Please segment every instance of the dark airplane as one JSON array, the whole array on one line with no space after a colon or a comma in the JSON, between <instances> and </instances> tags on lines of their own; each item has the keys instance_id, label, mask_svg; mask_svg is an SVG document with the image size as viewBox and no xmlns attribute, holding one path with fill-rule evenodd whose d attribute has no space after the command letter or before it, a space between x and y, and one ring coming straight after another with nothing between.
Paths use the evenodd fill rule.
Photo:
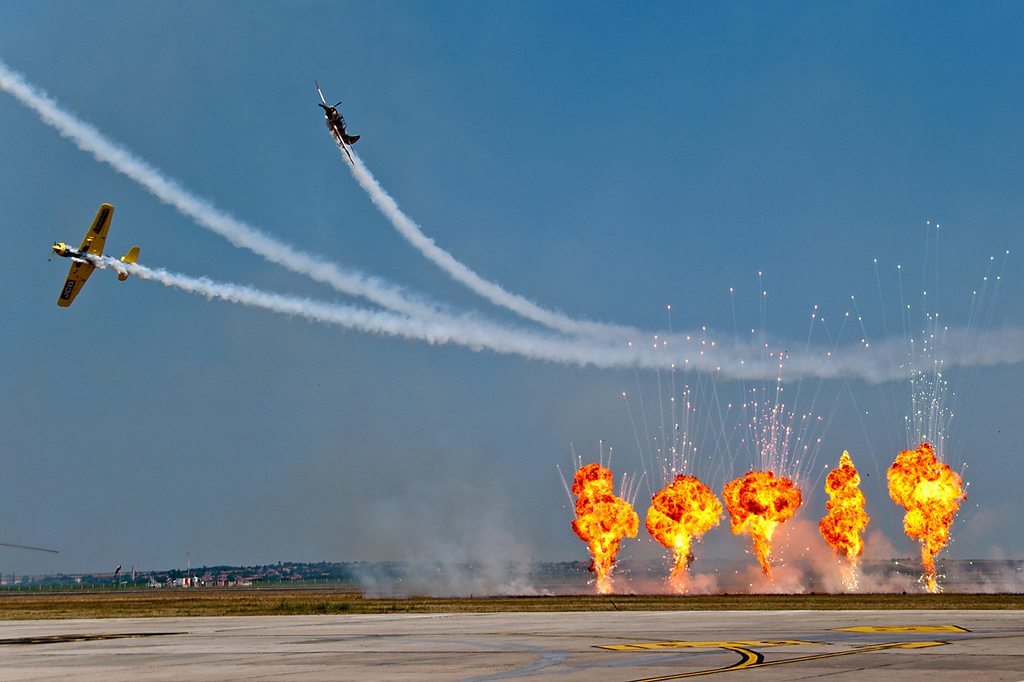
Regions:
<instances>
[{"instance_id":1,"label":"dark airplane","mask_svg":"<svg viewBox=\"0 0 1024 682\"><path fill-rule=\"evenodd\" d=\"M323 103L317 105L324 109L327 126L335 140L342 148L348 157L350 162L352 162L351 152L348 148L358 140L360 136L347 134L345 120L335 108L343 102L339 101L335 106L328 106L317 83L318 82L314 81Z\"/></svg>"}]
</instances>

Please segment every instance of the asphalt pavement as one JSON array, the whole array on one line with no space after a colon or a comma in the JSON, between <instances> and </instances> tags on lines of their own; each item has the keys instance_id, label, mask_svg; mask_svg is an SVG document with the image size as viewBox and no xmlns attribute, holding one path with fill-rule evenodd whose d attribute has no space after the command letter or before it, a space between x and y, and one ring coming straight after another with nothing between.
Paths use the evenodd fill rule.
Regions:
<instances>
[{"instance_id":1,"label":"asphalt pavement","mask_svg":"<svg viewBox=\"0 0 1024 682\"><path fill-rule=\"evenodd\" d=\"M360 615L11 621L0 623L0 677L5 680L73 679L78 680L251 680L474 681L523 679L560 681L617 682L714 677L733 681L826 679L865 682L999 680L1024 681L1024 611L816 611L517 613L429 615Z\"/></svg>"}]
</instances>

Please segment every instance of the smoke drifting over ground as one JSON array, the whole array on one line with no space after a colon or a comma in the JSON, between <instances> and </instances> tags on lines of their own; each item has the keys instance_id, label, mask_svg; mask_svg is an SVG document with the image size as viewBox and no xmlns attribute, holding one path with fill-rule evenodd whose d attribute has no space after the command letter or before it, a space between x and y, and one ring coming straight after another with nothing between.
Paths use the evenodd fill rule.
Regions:
<instances>
[{"instance_id":1,"label":"smoke drifting over ground","mask_svg":"<svg viewBox=\"0 0 1024 682\"><path fill-rule=\"evenodd\" d=\"M372 504L363 518L368 531L378 535L383 545L377 549L385 556L394 556L396 562L393 572L382 572L368 567L357 575L368 596L398 596L427 595L432 596L515 595L538 594L528 578L531 549L508 523L506 509L499 509L483 495L476 496L473 513L467 513L466 507L446 504L442 491L408 489L402 499L384 498Z\"/></svg>"}]
</instances>

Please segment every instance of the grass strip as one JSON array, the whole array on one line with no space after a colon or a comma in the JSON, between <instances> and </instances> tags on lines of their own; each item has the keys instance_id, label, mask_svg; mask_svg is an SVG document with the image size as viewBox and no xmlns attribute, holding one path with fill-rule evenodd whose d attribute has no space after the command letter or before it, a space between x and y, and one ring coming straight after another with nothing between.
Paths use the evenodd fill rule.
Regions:
<instances>
[{"instance_id":1,"label":"grass strip","mask_svg":"<svg viewBox=\"0 0 1024 682\"><path fill-rule=\"evenodd\" d=\"M1024 609L1024 594L843 594L671 596L665 595L582 595L446 598L418 596L406 598L369 598L350 590L314 589L201 589L138 590L0 594L0 620L145 617L349 614L547 612L741 610L902 610L906 609L961 610Z\"/></svg>"}]
</instances>

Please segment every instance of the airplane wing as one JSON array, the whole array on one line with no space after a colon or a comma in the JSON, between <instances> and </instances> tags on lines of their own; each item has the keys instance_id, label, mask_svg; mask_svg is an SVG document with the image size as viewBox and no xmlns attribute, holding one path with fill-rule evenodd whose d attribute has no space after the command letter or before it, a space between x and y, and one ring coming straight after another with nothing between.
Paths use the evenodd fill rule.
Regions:
<instances>
[{"instance_id":1,"label":"airplane wing","mask_svg":"<svg viewBox=\"0 0 1024 682\"><path fill-rule=\"evenodd\" d=\"M66 282L58 300L58 306L63 307L69 307L95 268L95 266L90 263L75 261L71 267ZM105 229L103 235L105 238ZM107 223L109 226L109 218Z\"/></svg>"},{"instance_id":2,"label":"airplane wing","mask_svg":"<svg viewBox=\"0 0 1024 682\"><path fill-rule=\"evenodd\" d=\"M347 158L348 164L355 166L349 146L345 142L341 132L334 124L328 122L328 126L333 138L337 145L343 152Z\"/></svg>"},{"instance_id":3,"label":"airplane wing","mask_svg":"<svg viewBox=\"0 0 1024 682\"><path fill-rule=\"evenodd\" d=\"M104 203L101 206L94 220L85 237L79 250L97 255L102 255L106 237L111 222L114 209L112 205Z\"/></svg>"},{"instance_id":4,"label":"airplane wing","mask_svg":"<svg viewBox=\"0 0 1024 682\"><path fill-rule=\"evenodd\" d=\"M102 204L83 241L79 251L100 256L103 251L114 208L111 204ZM75 259L69 271L67 279L58 300L58 305L62 307L69 307L95 268L93 264Z\"/></svg>"},{"instance_id":5,"label":"airplane wing","mask_svg":"<svg viewBox=\"0 0 1024 682\"><path fill-rule=\"evenodd\" d=\"M348 159L350 165L354 166L354 161L351 152L348 147L340 137L336 137L336 141L341 147Z\"/></svg>"}]
</instances>

